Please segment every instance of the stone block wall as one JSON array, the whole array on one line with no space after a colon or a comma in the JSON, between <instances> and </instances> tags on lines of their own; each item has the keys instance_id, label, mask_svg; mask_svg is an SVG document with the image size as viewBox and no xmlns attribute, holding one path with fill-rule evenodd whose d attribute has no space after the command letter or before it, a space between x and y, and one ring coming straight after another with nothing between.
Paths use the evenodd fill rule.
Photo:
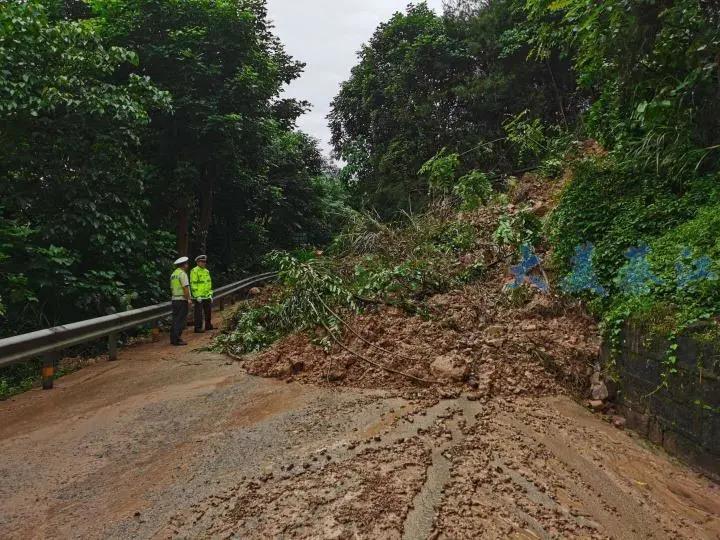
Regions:
<instances>
[{"instance_id":1,"label":"stone block wall","mask_svg":"<svg viewBox=\"0 0 720 540\"><path fill-rule=\"evenodd\" d=\"M613 356L618 380L617 404L627 421L627 425L685 461L701 469L716 479L720 479L720 338L710 325L699 325L692 328L678 338L676 373L668 376L668 388L660 388L670 345L666 339L653 335L648 328L636 323L628 323L623 330L620 348ZM610 351L607 343L603 348L603 362L610 361Z\"/></svg>"}]
</instances>

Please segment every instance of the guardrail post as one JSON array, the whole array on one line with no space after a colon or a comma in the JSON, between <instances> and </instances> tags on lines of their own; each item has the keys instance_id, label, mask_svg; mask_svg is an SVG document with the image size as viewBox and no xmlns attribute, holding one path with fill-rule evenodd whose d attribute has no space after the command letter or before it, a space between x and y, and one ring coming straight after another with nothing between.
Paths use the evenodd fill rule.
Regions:
<instances>
[{"instance_id":1,"label":"guardrail post","mask_svg":"<svg viewBox=\"0 0 720 540\"><path fill-rule=\"evenodd\" d=\"M55 373L55 364L59 357L58 353L48 353L42 356L42 366L41 371L42 387L45 391L53 388L54 377Z\"/></svg>"},{"instance_id":2,"label":"guardrail post","mask_svg":"<svg viewBox=\"0 0 720 540\"><path fill-rule=\"evenodd\" d=\"M114 361L117 360L118 354L118 346L117 348L118 340L118 333L112 333L108 335L108 356L110 361Z\"/></svg>"},{"instance_id":3,"label":"guardrail post","mask_svg":"<svg viewBox=\"0 0 720 540\"><path fill-rule=\"evenodd\" d=\"M160 328L159 323L157 320L155 323L154 321L151 331L152 341L155 342L159 341L160 337Z\"/></svg>"},{"instance_id":4,"label":"guardrail post","mask_svg":"<svg viewBox=\"0 0 720 540\"><path fill-rule=\"evenodd\" d=\"M223 311L225 307L225 301L224 297L219 300L219 305L220 311Z\"/></svg>"}]
</instances>

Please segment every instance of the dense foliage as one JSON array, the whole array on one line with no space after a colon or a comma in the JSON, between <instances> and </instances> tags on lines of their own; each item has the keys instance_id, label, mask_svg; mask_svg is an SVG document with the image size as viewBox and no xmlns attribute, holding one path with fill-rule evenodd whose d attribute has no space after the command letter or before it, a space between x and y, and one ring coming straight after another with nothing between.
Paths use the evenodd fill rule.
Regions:
<instances>
[{"instance_id":1,"label":"dense foliage","mask_svg":"<svg viewBox=\"0 0 720 540\"><path fill-rule=\"evenodd\" d=\"M720 46L720 9L716 3L693 0L678 0L658 2L654 0L612 0L598 3L590 0L527 0L525 10L529 18L528 36L535 56L544 57L557 48L572 59L579 84L589 90L592 100L584 118L588 135L595 137L606 147L617 151L621 161L629 161L633 166L654 168L656 173L677 176L680 182L687 174L717 170L720 157L720 80L718 61Z\"/></svg>"},{"instance_id":2,"label":"dense foliage","mask_svg":"<svg viewBox=\"0 0 720 540\"><path fill-rule=\"evenodd\" d=\"M104 314L106 309L127 307L140 293L150 299L158 296L162 257L171 257L173 243L169 235L150 226L146 218L149 210L143 187L150 177L147 167L134 152L152 110L170 110L170 96L153 85L146 77L119 72L138 61L137 55L129 50L108 45L98 33L94 20L56 20L46 4L31 2L4 2L0 11L0 207L0 290L5 318L2 333L12 333L57 322L72 320L80 313Z\"/></svg>"},{"instance_id":3,"label":"dense foliage","mask_svg":"<svg viewBox=\"0 0 720 540\"><path fill-rule=\"evenodd\" d=\"M393 216L399 209L419 208L428 202L428 181L417 173L424 163L444 148L457 156L459 178L476 169L488 172L508 172L515 169L516 155L513 147L504 141L503 124L509 115L528 110L532 116L551 123L568 121L576 115L579 102L568 63L555 54L537 61L527 59L530 47L506 37L524 18L511 0L478 3L478 8L450 10L444 17L437 15L423 3L410 6L406 13L398 13L389 21L380 25L370 40L359 53L359 62L333 102L330 120L335 150L347 163L344 173L354 195L356 204L374 207L382 216Z\"/></svg>"},{"instance_id":4,"label":"dense foliage","mask_svg":"<svg viewBox=\"0 0 720 540\"><path fill-rule=\"evenodd\" d=\"M610 330L615 332L623 319L634 316L648 317L674 333L685 325L720 314L720 300L716 280L720 262L717 240L717 224L720 194L720 10L715 4L683 0L670 2L630 1L595 2L583 1L548 2L528 0L527 5L535 54L542 55L556 47L572 58L579 83L593 95L583 127L586 136L597 138L610 152L606 155L582 157L573 164L573 180L565 189L549 227L556 250L556 263L565 270L576 245L589 242L594 246L593 263L607 296L594 299Z\"/></svg>"},{"instance_id":5,"label":"dense foliage","mask_svg":"<svg viewBox=\"0 0 720 540\"><path fill-rule=\"evenodd\" d=\"M648 317L673 334L686 324L720 315L718 222L720 200L720 8L717 3L700 0L460 0L449 3L443 16L434 15L424 4L413 5L378 28L333 104L331 120L336 151L348 162L343 174L355 196L355 203L375 206L382 215L448 195L467 208L483 203L488 185L500 187L507 174L533 168L550 182L567 170L557 207L543 225L553 251L553 270L564 290L589 300L612 335L627 317ZM515 212L502 219L494 240L518 245L539 240L532 215Z\"/></svg>"},{"instance_id":6,"label":"dense foliage","mask_svg":"<svg viewBox=\"0 0 720 540\"><path fill-rule=\"evenodd\" d=\"M149 304L165 298L167 274L176 255L208 252L218 278L250 269L271 248L327 241L343 210L343 194L312 138L294 130L295 121L308 104L279 98L282 85L299 76L303 65L289 57L271 30L263 2L250 0L192 1L160 0L31 0L24 2L1 0L0 11L0 336Z\"/></svg>"}]
</instances>

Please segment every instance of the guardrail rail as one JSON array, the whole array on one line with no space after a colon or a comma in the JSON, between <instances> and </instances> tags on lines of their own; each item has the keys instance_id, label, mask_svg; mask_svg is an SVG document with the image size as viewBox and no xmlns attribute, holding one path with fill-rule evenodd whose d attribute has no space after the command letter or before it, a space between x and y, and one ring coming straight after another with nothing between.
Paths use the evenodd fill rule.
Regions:
<instances>
[{"instance_id":1,"label":"guardrail rail","mask_svg":"<svg viewBox=\"0 0 720 540\"><path fill-rule=\"evenodd\" d=\"M51 389L53 385L55 366L60 357L60 351L73 346L90 342L107 337L109 360L117 360L117 343L119 333L144 324L155 323L172 315L171 301L156 305L46 329L7 338L0 340L0 368L39 357L42 359L41 377L43 389ZM231 300L243 290L265 282L275 277L277 272L268 272L263 274L255 275L219 288L214 291L214 300L222 309L227 300Z\"/></svg>"}]
</instances>

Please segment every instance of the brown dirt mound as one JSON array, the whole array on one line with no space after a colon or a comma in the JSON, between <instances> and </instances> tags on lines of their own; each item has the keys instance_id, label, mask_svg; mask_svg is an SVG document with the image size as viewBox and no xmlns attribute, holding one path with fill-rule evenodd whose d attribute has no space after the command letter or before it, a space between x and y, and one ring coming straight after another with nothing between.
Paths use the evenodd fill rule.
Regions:
<instances>
[{"instance_id":1,"label":"brown dirt mound","mask_svg":"<svg viewBox=\"0 0 720 540\"><path fill-rule=\"evenodd\" d=\"M251 374L324 385L340 385L364 388L379 388L423 395L456 394L463 390L473 390L477 399L511 395L541 396L560 393L568 389L576 393L584 390L598 352L599 340L595 323L576 306L567 303L557 296L524 287L510 294L503 290L508 280L507 268L512 258L510 251L496 246L490 239L502 212L496 205L461 216L483 231L475 249L457 258L462 266L477 259L491 266L489 274L480 281L455 291L434 296L427 301L427 317L413 316L397 308L384 306L347 321L360 338L346 330L341 347L335 344L326 352L307 336L299 333L282 340L266 351L245 357L245 366ZM563 183L551 183L534 175L525 175L513 192L514 200L542 216L552 207L553 194ZM428 386L371 364L366 360L435 383ZM520 204L510 203L505 211L512 213L519 210Z\"/></svg>"},{"instance_id":2,"label":"brown dirt mound","mask_svg":"<svg viewBox=\"0 0 720 540\"><path fill-rule=\"evenodd\" d=\"M429 303L430 315L427 320L390 307L353 318L350 325L364 339L392 353L387 354L347 332L343 342L345 347L379 364L421 378L441 381L435 388L447 393L473 389L479 397L520 394L534 396L556 394L568 386L578 391L584 387L599 346L595 324L576 308L566 306L556 298L538 293L521 305L513 306L503 292L501 278L431 298ZM326 352L303 334L297 334L279 342L268 350L245 358L246 368L253 374L317 384L416 391L423 388L417 382L374 366L336 345Z\"/></svg>"}]
</instances>

